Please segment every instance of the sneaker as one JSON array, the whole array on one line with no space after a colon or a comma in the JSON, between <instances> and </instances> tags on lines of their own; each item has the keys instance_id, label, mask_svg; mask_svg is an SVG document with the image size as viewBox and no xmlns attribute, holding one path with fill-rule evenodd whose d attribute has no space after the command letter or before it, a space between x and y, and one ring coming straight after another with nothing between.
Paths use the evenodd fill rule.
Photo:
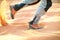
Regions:
<instances>
[{"instance_id":1,"label":"sneaker","mask_svg":"<svg viewBox=\"0 0 60 40\"><path fill-rule=\"evenodd\" d=\"M34 30L38 29L42 29L44 27L39 27L38 24L33 24L29 23L29 29L36 29Z\"/></svg>"},{"instance_id":2,"label":"sneaker","mask_svg":"<svg viewBox=\"0 0 60 40\"><path fill-rule=\"evenodd\" d=\"M10 6L11 14L11 18L14 19L14 14L15 16L16 11L13 6Z\"/></svg>"}]
</instances>

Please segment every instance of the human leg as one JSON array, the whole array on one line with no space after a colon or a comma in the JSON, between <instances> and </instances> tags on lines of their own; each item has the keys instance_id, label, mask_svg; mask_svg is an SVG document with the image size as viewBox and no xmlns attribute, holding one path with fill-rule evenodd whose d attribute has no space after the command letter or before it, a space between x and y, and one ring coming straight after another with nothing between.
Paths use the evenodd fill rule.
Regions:
<instances>
[{"instance_id":1,"label":"human leg","mask_svg":"<svg viewBox=\"0 0 60 40\"><path fill-rule=\"evenodd\" d=\"M34 27L34 25L37 25L40 19L40 17L44 15L45 13L46 12L47 12L49 8L50 8L52 4L51 0L41 0L41 3L36 12L35 16L32 21L29 22L29 28L32 28L33 29L32 27ZM40 28L35 28L35 29L39 29Z\"/></svg>"},{"instance_id":2,"label":"human leg","mask_svg":"<svg viewBox=\"0 0 60 40\"><path fill-rule=\"evenodd\" d=\"M20 3L16 4L12 6L10 6L11 14L12 19L14 19L14 15L15 15L17 11L24 7L26 4L28 6L32 4L38 0L24 0Z\"/></svg>"}]
</instances>

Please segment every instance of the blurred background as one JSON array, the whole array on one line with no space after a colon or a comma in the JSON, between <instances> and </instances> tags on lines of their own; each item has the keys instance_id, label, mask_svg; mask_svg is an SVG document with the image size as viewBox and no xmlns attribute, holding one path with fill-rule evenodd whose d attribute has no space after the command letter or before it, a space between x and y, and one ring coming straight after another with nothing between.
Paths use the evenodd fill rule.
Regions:
<instances>
[{"instance_id":1,"label":"blurred background","mask_svg":"<svg viewBox=\"0 0 60 40\"><path fill-rule=\"evenodd\" d=\"M60 0L51 0L54 2L60 3Z\"/></svg>"},{"instance_id":2,"label":"blurred background","mask_svg":"<svg viewBox=\"0 0 60 40\"><path fill-rule=\"evenodd\" d=\"M60 0L51 0L56 3L60 3ZM16 0L6 0L9 1L18 1ZM17 0L19 1L21 0ZM3 0L0 0L1 1Z\"/></svg>"},{"instance_id":3,"label":"blurred background","mask_svg":"<svg viewBox=\"0 0 60 40\"><path fill-rule=\"evenodd\" d=\"M3 17L2 19L4 20L2 21L0 18L0 23L1 21L0 25L2 22L4 22L4 26L6 24L6 20L7 21L9 25L6 26L0 27L0 33L1 37L0 35L0 40L22 40L26 38L26 40L35 40L36 37L36 40L60 40L60 0L51 0L53 1L53 5L52 6L48 11L41 19L39 25L39 26L43 26L44 28L40 30L26 30L29 26L28 27L28 22L31 21L31 20L35 13L35 11L37 8L39 4L38 4L24 8L21 10L19 10L15 16L15 19L13 20L11 19L10 21L10 13L9 9L10 11L9 6L12 4L14 4L19 2L23 0L0 0L0 15ZM5 14L7 17L6 19L9 19L7 20L3 19L4 17ZM1 15L1 14L2 14L3 15ZM2 36L2 34L3 34L3 35ZM4 34L5 34L5 35L4 36Z\"/></svg>"}]
</instances>

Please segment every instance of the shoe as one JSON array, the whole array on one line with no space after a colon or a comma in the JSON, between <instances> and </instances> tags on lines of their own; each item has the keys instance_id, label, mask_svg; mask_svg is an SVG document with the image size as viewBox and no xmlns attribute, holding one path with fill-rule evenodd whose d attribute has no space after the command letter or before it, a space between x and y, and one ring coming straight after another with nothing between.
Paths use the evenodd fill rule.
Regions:
<instances>
[{"instance_id":1,"label":"shoe","mask_svg":"<svg viewBox=\"0 0 60 40\"><path fill-rule=\"evenodd\" d=\"M40 27L36 24L31 24L29 21L29 29L35 29L33 30L42 29L44 27Z\"/></svg>"},{"instance_id":2,"label":"shoe","mask_svg":"<svg viewBox=\"0 0 60 40\"><path fill-rule=\"evenodd\" d=\"M15 16L16 11L13 6L10 6L11 16L12 19L14 19L14 14Z\"/></svg>"}]
</instances>

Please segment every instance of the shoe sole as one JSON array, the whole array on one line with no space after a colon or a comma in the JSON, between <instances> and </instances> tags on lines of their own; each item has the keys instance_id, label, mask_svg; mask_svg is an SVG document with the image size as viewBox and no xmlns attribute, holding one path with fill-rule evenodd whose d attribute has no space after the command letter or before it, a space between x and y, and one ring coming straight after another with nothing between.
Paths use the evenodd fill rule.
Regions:
<instances>
[{"instance_id":1,"label":"shoe sole","mask_svg":"<svg viewBox=\"0 0 60 40\"><path fill-rule=\"evenodd\" d=\"M27 30L31 29L38 30L38 29L42 29L44 27L37 28L33 28L31 24L29 22L29 29Z\"/></svg>"}]
</instances>

